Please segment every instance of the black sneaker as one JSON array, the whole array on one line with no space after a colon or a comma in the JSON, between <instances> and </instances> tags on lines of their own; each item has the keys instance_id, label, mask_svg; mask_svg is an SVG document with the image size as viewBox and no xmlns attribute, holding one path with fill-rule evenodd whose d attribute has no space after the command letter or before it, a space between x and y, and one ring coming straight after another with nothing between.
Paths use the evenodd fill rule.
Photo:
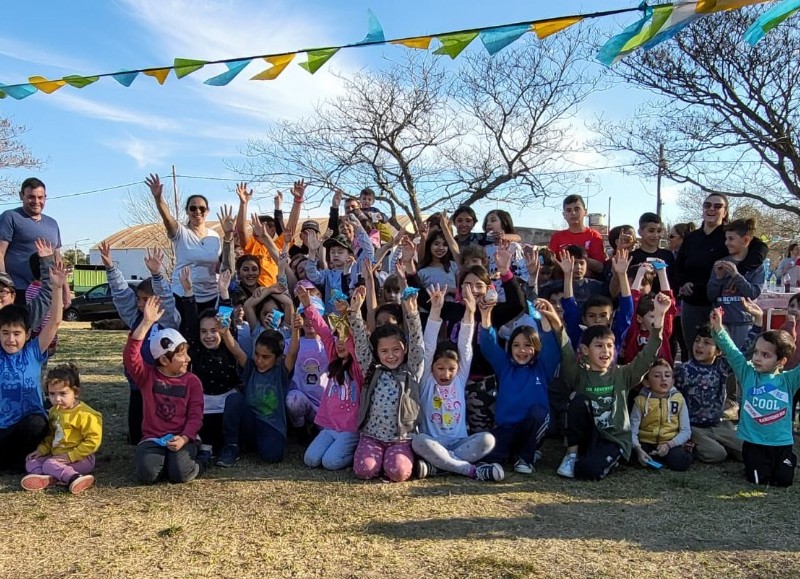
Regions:
<instances>
[{"instance_id":1,"label":"black sneaker","mask_svg":"<svg viewBox=\"0 0 800 579\"><path fill-rule=\"evenodd\" d=\"M496 463L481 463L476 466L475 473L475 480L482 481L502 481L504 478L504 471L501 465Z\"/></svg>"},{"instance_id":2,"label":"black sneaker","mask_svg":"<svg viewBox=\"0 0 800 579\"><path fill-rule=\"evenodd\" d=\"M239 457L238 445L234 444L226 444L222 449L218 458L217 459L215 464L220 467L226 468L234 466Z\"/></svg>"}]
</instances>

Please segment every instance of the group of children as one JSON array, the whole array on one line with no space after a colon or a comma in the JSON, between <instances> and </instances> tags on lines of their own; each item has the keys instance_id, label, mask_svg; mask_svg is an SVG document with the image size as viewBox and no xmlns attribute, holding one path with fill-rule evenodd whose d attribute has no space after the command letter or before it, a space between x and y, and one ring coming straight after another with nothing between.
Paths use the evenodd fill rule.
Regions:
<instances>
[{"instance_id":1,"label":"group of children","mask_svg":"<svg viewBox=\"0 0 800 579\"><path fill-rule=\"evenodd\" d=\"M501 481L510 465L518 474L534 473L546 435L563 436L567 450L556 472L564 477L599 481L627 460L649 468L689 469L694 459L716 463L728 457L744 461L746 478L756 484L791 485L796 459L792 449L792 406L800 384L798 370L783 371L795 352L795 333L760 330L763 315L753 300L760 274L735 270L753 233L753 224L734 222L727 227L730 257L715 267L707 289L721 298L680 364L668 344L676 311L668 256L658 245L663 229L658 215L645 214L639 225L640 248L633 250L633 231L622 230L612 242L614 255L599 267L583 245L569 244L555 252L520 246L508 213L495 209L485 219L483 237L461 226L472 210L460 207L454 215L456 235L445 213L428 221L418 246L402 235L382 241L375 225L382 215L363 197L337 232L324 240L310 225L301 231L303 263L279 249L255 218L253 232L278 266L277 283L240 294L231 271L220 272L218 307L199 311L192 293L190 269L180 274L184 293L178 305L161 273L162 254L149 251L145 263L153 276L131 290L112 261L109 246L100 246L113 298L122 319L132 328L122 356L130 386L129 437L136 446L135 473L141 483L190 481L212 466L232 468L243 451L253 449L266 463L283 461L288 434L311 438L303 457L307 467L337 470L351 466L357 478L402 481L453 472L479 481ZM93 485L94 454L102 441L101 416L78 400L80 381L74 367L58 367L47 374L50 434L27 459L22 487L32 491L63 483L76 493ZM24 359L31 372L41 367L60 320L63 267L51 268L52 314L35 341L29 341L28 317L11 305L0 310L0 360L6 367ZM740 387L738 430L725 414L731 374ZM260 260L241 255L236 262L251 269ZM475 398L486 395L478 405L483 422L475 421ZM568 197L564 207L583 202L577 195ZM752 362L740 353L753 344Z\"/></svg>"}]
</instances>

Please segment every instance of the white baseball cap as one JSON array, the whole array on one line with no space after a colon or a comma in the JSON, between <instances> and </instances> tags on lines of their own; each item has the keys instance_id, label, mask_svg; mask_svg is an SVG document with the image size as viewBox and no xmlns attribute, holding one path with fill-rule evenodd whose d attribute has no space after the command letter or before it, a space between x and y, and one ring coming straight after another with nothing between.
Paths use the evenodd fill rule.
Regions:
<instances>
[{"instance_id":1,"label":"white baseball cap","mask_svg":"<svg viewBox=\"0 0 800 579\"><path fill-rule=\"evenodd\" d=\"M177 330L170 328L164 328L159 330L151 335L150 342L150 350L152 355L155 360L168 353L175 351L177 347L186 342L185 338Z\"/></svg>"}]
</instances>

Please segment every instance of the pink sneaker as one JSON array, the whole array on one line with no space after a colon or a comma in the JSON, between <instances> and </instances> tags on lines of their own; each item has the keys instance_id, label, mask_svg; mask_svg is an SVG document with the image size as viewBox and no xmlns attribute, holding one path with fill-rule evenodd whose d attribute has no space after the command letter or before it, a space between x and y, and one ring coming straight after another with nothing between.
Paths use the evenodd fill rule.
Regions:
<instances>
[{"instance_id":1,"label":"pink sneaker","mask_svg":"<svg viewBox=\"0 0 800 579\"><path fill-rule=\"evenodd\" d=\"M72 481L69 486L69 490L71 493L76 495L92 487L95 483L95 479L93 475L82 475Z\"/></svg>"},{"instance_id":2,"label":"pink sneaker","mask_svg":"<svg viewBox=\"0 0 800 579\"><path fill-rule=\"evenodd\" d=\"M23 489L30 491L37 491L49 488L57 485L58 482L56 478L48 475L30 474L22 478L20 483Z\"/></svg>"}]
</instances>

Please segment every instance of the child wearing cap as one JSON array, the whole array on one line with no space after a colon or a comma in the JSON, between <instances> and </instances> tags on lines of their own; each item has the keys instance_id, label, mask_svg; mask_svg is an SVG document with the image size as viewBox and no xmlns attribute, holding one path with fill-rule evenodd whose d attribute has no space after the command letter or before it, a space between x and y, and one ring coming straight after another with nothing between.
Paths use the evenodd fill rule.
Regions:
<instances>
[{"instance_id":1,"label":"child wearing cap","mask_svg":"<svg viewBox=\"0 0 800 579\"><path fill-rule=\"evenodd\" d=\"M139 387L143 398L142 438L136 449L135 464L136 477L139 482L151 484L164 477L175 484L193 481L205 468L197 458L199 446L198 433L202 425L204 405L202 384L197 376L187 371L190 360L187 342L177 330L165 327L153 333L148 346L156 364L151 366L144 361L141 354L142 343L152 327L164 314L158 298L152 296L147 298L142 310L143 319L129 336L123 354L124 367Z\"/></svg>"},{"instance_id":2,"label":"child wearing cap","mask_svg":"<svg viewBox=\"0 0 800 579\"><path fill-rule=\"evenodd\" d=\"M332 298L336 291L349 295L351 289L355 287L358 277L358 269L355 263L355 254L351 243L344 235L340 234L326 240L323 245L326 252L326 261L328 269L318 269L316 262L320 254L319 250L320 246L319 240L308 237L309 249L309 260L306 266L306 273L307 279L318 286L322 287L326 309L325 314L333 313Z\"/></svg>"}]
</instances>

